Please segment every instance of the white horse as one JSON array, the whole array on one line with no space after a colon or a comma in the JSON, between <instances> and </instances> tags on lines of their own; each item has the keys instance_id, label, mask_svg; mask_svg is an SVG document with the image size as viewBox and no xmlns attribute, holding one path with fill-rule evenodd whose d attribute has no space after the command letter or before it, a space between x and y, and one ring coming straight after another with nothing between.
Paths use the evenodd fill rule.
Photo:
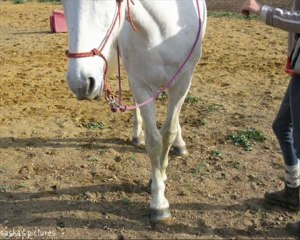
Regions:
<instances>
[{"instance_id":1,"label":"white horse","mask_svg":"<svg viewBox=\"0 0 300 240\"><path fill-rule=\"evenodd\" d=\"M116 49L119 48L123 63L127 71L134 101L137 107L134 113L134 122L133 139L136 144L142 143L144 138L142 127L142 120L145 132L145 143L147 152L151 160L152 171L151 176L151 189L150 220L154 222L162 222L170 219L169 203L165 196L165 183L167 179L166 170L168 163L168 154L172 145L181 154L187 154L186 145L181 136L181 128L179 122L179 116L182 105L190 87L194 69L200 57L203 38L206 26L206 7L205 0L62 0L68 25L69 37L69 50L67 54L69 58L67 78L69 86L78 99L93 99L100 96L103 89L106 88L105 79L113 70L112 66L116 57ZM157 129L156 120L155 99L161 91L167 88L168 96L168 107L166 119L161 129ZM108 93L106 97L111 105L115 105Z\"/></svg>"}]
</instances>

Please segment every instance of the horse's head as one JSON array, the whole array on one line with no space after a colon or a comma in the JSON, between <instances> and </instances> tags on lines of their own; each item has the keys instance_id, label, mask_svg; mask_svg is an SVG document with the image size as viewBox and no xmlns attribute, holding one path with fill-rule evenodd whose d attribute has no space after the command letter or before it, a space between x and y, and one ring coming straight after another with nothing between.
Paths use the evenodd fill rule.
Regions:
<instances>
[{"instance_id":1,"label":"horse's head","mask_svg":"<svg viewBox=\"0 0 300 240\"><path fill-rule=\"evenodd\" d=\"M68 27L69 37L69 50L67 53L69 60L67 77L69 86L79 100L86 99L93 99L98 96L100 96L104 85L104 80L108 65L108 61L112 53L112 47L118 33L121 22L124 15L123 8L121 8L122 0L62 0Z\"/></svg>"}]
</instances>

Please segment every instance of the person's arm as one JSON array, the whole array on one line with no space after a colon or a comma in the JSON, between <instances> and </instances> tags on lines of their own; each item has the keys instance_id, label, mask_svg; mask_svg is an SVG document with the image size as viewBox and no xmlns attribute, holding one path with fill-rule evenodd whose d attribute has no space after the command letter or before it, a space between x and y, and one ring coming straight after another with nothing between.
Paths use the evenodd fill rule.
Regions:
<instances>
[{"instance_id":1,"label":"person's arm","mask_svg":"<svg viewBox=\"0 0 300 240\"><path fill-rule=\"evenodd\" d=\"M242 8L242 12L247 11L248 11L255 14L260 16L263 21L268 25L290 32L296 33L300 33L300 10L296 11L290 11L264 5L264 7L255 0L247 0L244 4Z\"/></svg>"},{"instance_id":2,"label":"person's arm","mask_svg":"<svg viewBox=\"0 0 300 240\"><path fill-rule=\"evenodd\" d=\"M267 6L263 6L261 9L260 15L263 21L268 25L284 30L289 32L300 33L300 11L290 11L272 7Z\"/></svg>"}]
</instances>

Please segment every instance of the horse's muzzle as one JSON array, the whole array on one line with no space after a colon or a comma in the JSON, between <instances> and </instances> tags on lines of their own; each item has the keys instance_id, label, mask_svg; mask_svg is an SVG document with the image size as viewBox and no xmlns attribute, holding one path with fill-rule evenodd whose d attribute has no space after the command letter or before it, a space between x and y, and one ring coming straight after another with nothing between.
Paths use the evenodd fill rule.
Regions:
<instances>
[{"instance_id":1,"label":"horse's muzzle","mask_svg":"<svg viewBox=\"0 0 300 240\"><path fill-rule=\"evenodd\" d=\"M102 97L101 96L102 90L102 86L98 87L96 86L96 82L94 78L90 77L85 80L87 81L81 83L79 87L77 86L73 86L72 83L69 82L69 86L72 91L75 95L78 101L79 100L91 100Z\"/></svg>"}]
</instances>

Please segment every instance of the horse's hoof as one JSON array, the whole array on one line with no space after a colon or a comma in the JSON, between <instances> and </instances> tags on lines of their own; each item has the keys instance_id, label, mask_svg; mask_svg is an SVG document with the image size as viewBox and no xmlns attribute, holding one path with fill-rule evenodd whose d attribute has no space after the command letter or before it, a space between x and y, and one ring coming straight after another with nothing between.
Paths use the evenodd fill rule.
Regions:
<instances>
[{"instance_id":1,"label":"horse's hoof","mask_svg":"<svg viewBox=\"0 0 300 240\"><path fill-rule=\"evenodd\" d=\"M137 137L133 137L132 140L132 144L135 146L141 146L145 145L145 141L142 139Z\"/></svg>"},{"instance_id":2,"label":"horse's hoof","mask_svg":"<svg viewBox=\"0 0 300 240\"><path fill-rule=\"evenodd\" d=\"M181 156L188 155L188 152L186 147L184 146L179 147L175 146L173 146L173 153L178 156Z\"/></svg>"},{"instance_id":3,"label":"horse's hoof","mask_svg":"<svg viewBox=\"0 0 300 240\"><path fill-rule=\"evenodd\" d=\"M151 209L150 207L150 222L153 223L159 223L166 224L170 222L171 220L171 214L169 208L165 209L158 210L156 209Z\"/></svg>"}]
</instances>

